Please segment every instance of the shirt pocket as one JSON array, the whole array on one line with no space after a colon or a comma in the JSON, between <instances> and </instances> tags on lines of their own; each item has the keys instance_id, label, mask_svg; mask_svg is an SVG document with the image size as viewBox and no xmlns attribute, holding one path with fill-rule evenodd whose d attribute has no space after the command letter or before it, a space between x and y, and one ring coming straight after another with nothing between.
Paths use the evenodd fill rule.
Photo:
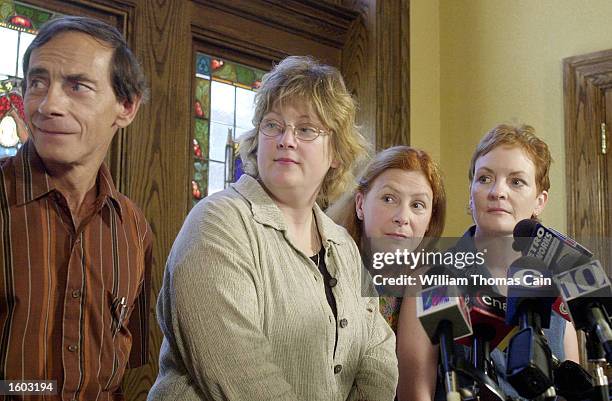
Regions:
<instances>
[{"instance_id":1,"label":"shirt pocket","mask_svg":"<svg viewBox=\"0 0 612 401\"><path fill-rule=\"evenodd\" d=\"M132 311L134 307L133 301L129 300L125 297L117 296L119 297L110 297L109 307L110 311L110 329L108 332L111 337L112 349L106 351L111 358L108 359L106 379L102 383L106 392L118 386L123 376L128 359L132 341L132 337L127 325Z\"/></svg>"}]
</instances>

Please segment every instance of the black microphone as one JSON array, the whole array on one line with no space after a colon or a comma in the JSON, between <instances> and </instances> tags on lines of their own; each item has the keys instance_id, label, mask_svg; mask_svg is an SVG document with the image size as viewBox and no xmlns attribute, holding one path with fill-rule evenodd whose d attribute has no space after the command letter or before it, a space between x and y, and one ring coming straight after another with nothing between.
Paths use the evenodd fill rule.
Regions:
<instances>
[{"instance_id":1,"label":"black microphone","mask_svg":"<svg viewBox=\"0 0 612 401\"><path fill-rule=\"evenodd\" d=\"M552 309L556 299L556 289L553 284L550 272L541 260L531 256L523 256L514 261L508 270L507 277L509 283L506 307L506 324L514 326L519 324L521 328L528 326L543 328L549 328Z\"/></svg>"},{"instance_id":2,"label":"black microphone","mask_svg":"<svg viewBox=\"0 0 612 401\"><path fill-rule=\"evenodd\" d=\"M557 393L568 401L580 401L588 399L592 400L592 393L595 387L592 376L578 364L570 360L566 360L554 368L554 382Z\"/></svg>"},{"instance_id":3,"label":"black microphone","mask_svg":"<svg viewBox=\"0 0 612 401\"><path fill-rule=\"evenodd\" d=\"M563 271L571 268L577 265L586 263L593 255L589 250L574 240L553 229L544 226L536 220L526 219L521 221L516 225L513 234L514 238L513 249L520 252L525 256L533 256L543 261L547 267L555 272Z\"/></svg>"},{"instance_id":4,"label":"black microphone","mask_svg":"<svg viewBox=\"0 0 612 401\"><path fill-rule=\"evenodd\" d=\"M594 383L594 387L592 392L589 397L590 401L609 401L609 391L608 380L604 368L606 365L605 353L601 344L595 338L595 333L586 333L586 344L587 360L590 364L591 368L591 373Z\"/></svg>"},{"instance_id":5,"label":"black microphone","mask_svg":"<svg viewBox=\"0 0 612 401\"><path fill-rule=\"evenodd\" d=\"M491 289L480 289L467 298L473 334L471 337L466 337L459 340L457 342L464 345L471 346L471 362L476 369L481 370L495 381L497 381L490 357L490 351L503 341L514 328L513 326L507 325L505 320L506 312L506 298Z\"/></svg>"},{"instance_id":6,"label":"black microphone","mask_svg":"<svg viewBox=\"0 0 612 401\"><path fill-rule=\"evenodd\" d=\"M612 330L610 326L610 312L612 312L612 287L608 277L598 260L593 260L588 263L560 273L554 276L554 280L568 309L575 328L595 335L605 352L606 361L612 362Z\"/></svg>"},{"instance_id":7,"label":"black microphone","mask_svg":"<svg viewBox=\"0 0 612 401\"><path fill-rule=\"evenodd\" d=\"M472 326L473 336L459 339L458 343L471 346L470 353L471 368L458 364L455 369L463 375L471 377L476 383L473 390L473 396L481 400L494 401L503 401L507 398L499 386L494 364L489 353L502 342L506 341L514 327L507 325L505 321L506 305L506 298L490 288L483 287L478 289L467 298Z\"/></svg>"},{"instance_id":8,"label":"black microphone","mask_svg":"<svg viewBox=\"0 0 612 401\"><path fill-rule=\"evenodd\" d=\"M528 277L539 277L542 283L553 282L550 278L550 273L542 261L532 256L523 256L512 263L508 272L508 280L509 284L507 298L506 323L510 325L520 324L521 329L511 339L508 347L506 373L508 381L522 397L531 399L542 395L546 397L555 395L552 366L552 354L542 330L543 327L549 327L555 292L554 287L529 285Z\"/></svg>"},{"instance_id":9,"label":"black microphone","mask_svg":"<svg viewBox=\"0 0 612 401\"><path fill-rule=\"evenodd\" d=\"M461 397L458 391L456 374L454 368L453 340L471 335L472 331L468 308L463 295L457 287L451 286L435 286L421 290L417 298L417 316L432 343L440 345L442 368L445 379L447 397L447 401L460 401Z\"/></svg>"}]
</instances>

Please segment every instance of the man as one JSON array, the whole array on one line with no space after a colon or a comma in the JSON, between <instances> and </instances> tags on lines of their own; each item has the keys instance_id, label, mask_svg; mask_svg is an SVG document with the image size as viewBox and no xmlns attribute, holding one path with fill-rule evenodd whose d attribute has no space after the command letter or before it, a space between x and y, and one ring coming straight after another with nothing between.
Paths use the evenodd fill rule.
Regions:
<instances>
[{"instance_id":1,"label":"man","mask_svg":"<svg viewBox=\"0 0 612 401\"><path fill-rule=\"evenodd\" d=\"M30 394L31 399L94 400L122 400L120 385L126 365L136 366L146 362L148 330L148 298L151 263L151 231L143 215L131 201L117 191L103 161L115 132L131 124L146 93L146 86L139 64L116 29L99 21L82 17L64 17L46 23L27 50L23 58L25 111L30 137L15 156L0 161L0 379L11 380L56 380L56 395L45 398Z\"/></svg>"}]
</instances>

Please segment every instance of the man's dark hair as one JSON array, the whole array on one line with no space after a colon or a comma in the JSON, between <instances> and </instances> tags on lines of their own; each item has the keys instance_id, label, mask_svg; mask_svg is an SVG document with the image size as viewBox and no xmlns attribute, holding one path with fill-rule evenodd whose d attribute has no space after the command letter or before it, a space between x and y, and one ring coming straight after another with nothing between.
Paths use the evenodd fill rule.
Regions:
<instances>
[{"instance_id":1,"label":"man's dark hair","mask_svg":"<svg viewBox=\"0 0 612 401\"><path fill-rule=\"evenodd\" d=\"M111 61L111 79L113 90L118 100L133 102L138 95L146 100L148 96L148 90L144 75L137 59L128 47L124 38L116 28L93 18L78 16L64 16L48 21L43 25L23 56L23 73L27 80L30 58L32 51L42 46L59 34L65 32L80 32L88 35L111 47L114 51ZM22 88L24 96L27 88L27 83L25 79L22 84Z\"/></svg>"}]
</instances>

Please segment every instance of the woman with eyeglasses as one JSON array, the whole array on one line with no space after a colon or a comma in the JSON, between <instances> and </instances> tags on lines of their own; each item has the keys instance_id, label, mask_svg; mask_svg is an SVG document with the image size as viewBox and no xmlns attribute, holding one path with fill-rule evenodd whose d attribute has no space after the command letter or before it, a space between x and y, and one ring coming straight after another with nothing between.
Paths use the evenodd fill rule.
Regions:
<instances>
[{"instance_id":1,"label":"woman with eyeglasses","mask_svg":"<svg viewBox=\"0 0 612 401\"><path fill-rule=\"evenodd\" d=\"M393 400L398 377L394 335L378 311L378 299L362 296L361 261L357 247L347 232L326 216L319 207L337 198L351 180L350 173L353 162L364 153L363 139L355 128L355 105L337 70L306 57L288 57L267 74L256 97L254 129L241 140L240 149L247 173L227 189L206 198L194 207L179 233L168 259L158 305L158 318L164 337L161 350L159 375L149 395L149 400L179 399L184 400Z\"/></svg>"}]
</instances>

